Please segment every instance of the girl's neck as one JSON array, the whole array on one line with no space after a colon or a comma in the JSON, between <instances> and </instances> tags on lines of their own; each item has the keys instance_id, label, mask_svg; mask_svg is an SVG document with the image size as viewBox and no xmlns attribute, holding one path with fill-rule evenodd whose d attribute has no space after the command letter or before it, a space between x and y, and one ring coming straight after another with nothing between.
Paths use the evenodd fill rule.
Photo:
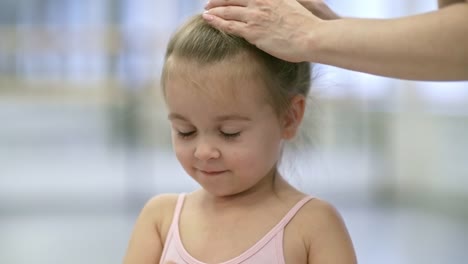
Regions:
<instances>
[{"instance_id":1,"label":"girl's neck","mask_svg":"<svg viewBox=\"0 0 468 264\"><path fill-rule=\"evenodd\" d=\"M279 199L285 191L293 189L293 187L288 184L275 169L270 175L265 176L260 182L248 189L242 192L228 196L215 196L209 193L204 190L200 190L200 202L204 209L217 212L224 210L244 208L251 208L273 198Z\"/></svg>"}]
</instances>

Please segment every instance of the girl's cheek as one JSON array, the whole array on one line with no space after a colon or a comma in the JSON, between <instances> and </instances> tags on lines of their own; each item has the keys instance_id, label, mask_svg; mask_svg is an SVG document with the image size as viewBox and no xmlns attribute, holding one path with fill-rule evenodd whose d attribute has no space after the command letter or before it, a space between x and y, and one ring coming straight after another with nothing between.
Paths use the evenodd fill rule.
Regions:
<instances>
[{"instance_id":1,"label":"girl's cheek","mask_svg":"<svg viewBox=\"0 0 468 264\"><path fill-rule=\"evenodd\" d=\"M186 160L188 156L188 147L183 145L179 140L175 139L173 141L173 147L176 157L181 161Z\"/></svg>"},{"instance_id":2,"label":"girl's cheek","mask_svg":"<svg viewBox=\"0 0 468 264\"><path fill-rule=\"evenodd\" d=\"M233 150L230 154L232 162L237 163L243 163L246 159L247 161L252 157L250 157L248 152L241 149L239 150Z\"/></svg>"}]
</instances>

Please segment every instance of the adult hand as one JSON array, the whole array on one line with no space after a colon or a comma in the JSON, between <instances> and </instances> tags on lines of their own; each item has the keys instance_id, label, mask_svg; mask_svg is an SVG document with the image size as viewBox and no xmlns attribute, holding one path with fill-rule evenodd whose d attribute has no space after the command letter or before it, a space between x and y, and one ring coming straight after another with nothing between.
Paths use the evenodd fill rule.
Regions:
<instances>
[{"instance_id":1,"label":"adult hand","mask_svg":"<svg viewBox=\"0 0 468 264\"><path fill-rule=\"evenodd\" d=\"M206 21L217 28L232 34L241 36L264 51L282 59L294 62L306 61L310 61L311 45L309 36L314 33L314 30L323 20L311 13L315 10L329 10L327 6L321 1L312 1L270 0L211 0L206 7L207 11L203 15ZM321 12L327 18L331 18L333 12ZM302 4L312 10L307 10Z\"/></svg>"},{"instance_id":2,"label":"adult hand","mask_svg":"<svg viewBox=\"0 0 468 264\"><path fill-rule=\"evenodd\" d=\"M315 15L320 18L324 20L326 20L339 19L341 17L333 11L329 7L324 1L320 0L297 0L298 2Z\"/></svg>"}]
</instances>

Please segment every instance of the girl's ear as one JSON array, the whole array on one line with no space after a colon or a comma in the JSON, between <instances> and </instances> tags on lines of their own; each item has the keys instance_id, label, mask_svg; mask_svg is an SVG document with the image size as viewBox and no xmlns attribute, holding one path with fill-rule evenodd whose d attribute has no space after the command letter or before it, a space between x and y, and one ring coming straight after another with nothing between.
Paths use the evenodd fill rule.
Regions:
<instances>
[{"instance_id":1,"label":"girl's ear","mask_svg":"<svg viewBox=\"0 0 468 264\"><path fill-rule=\"evenodd\" d=\"M296 95L291 99L291 103L289 108L283 117L283 139L289 139L293 138L296 134L303 118L305 110L306 100L303 95Z\"/></svg>"}]
</instances>

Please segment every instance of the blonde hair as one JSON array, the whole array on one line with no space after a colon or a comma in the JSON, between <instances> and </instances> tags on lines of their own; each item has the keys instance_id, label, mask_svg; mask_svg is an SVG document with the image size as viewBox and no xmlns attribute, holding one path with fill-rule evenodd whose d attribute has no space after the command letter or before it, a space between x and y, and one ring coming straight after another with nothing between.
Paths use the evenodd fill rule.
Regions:
<instances>
[{"instance_id":1,"label":"blonde hair","mask_svg":"<svg viewBox=\"0 0 468 264\"><path fill-rule=\"evenodd\" d=\"M228 34L222 31L217 30L205 22L200 15L196 15L176 31L170 40L167 47L161 79L161 85L164 93L166 79L169 71L168 62L169 58L173 57L196 62L201 65L205 65L223 61L242 54L246 54L255 60L260 67L259 71L267 89L273 109L279 115L288 110L290 105L290 99L296 95L302 95L307 98L311 81L311 65L307 62L294 63L282 60L272 56L264 52L240 37Z\"/></svg>"}]
</instances>

